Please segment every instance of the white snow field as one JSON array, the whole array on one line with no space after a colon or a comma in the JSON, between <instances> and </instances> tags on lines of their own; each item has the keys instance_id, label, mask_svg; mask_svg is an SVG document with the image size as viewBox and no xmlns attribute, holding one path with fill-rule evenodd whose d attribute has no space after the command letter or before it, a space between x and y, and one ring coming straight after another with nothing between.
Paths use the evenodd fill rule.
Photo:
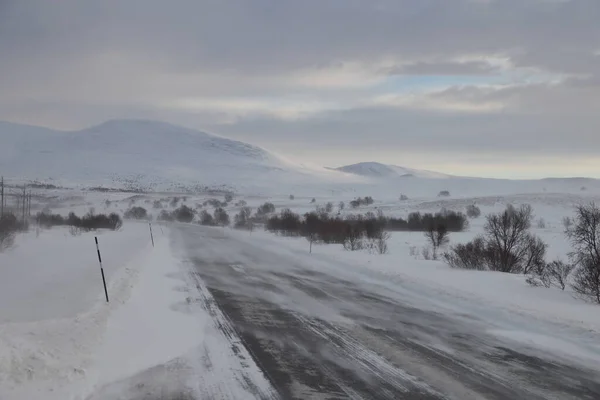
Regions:
<instances>
[{"instance_id":1,"label":"white snow field","mask_svg":"<svg viewBox=\"0 0 600 400\"><path fill-rule=\"evenodd\" d=\"M203 280L190 274L190 262L179 234L171 234L172 227L153 224L156 247L151 247L148 223L125 221L122 230L83 233L74 237L67 228L35 229L18 237L14 246L0 254L0 399L132 399L147 393L159 398L236 398L278 398L261 366L255 364L243 341L237 340L234 328L226 328L229 318L217 307ZM226 241L249 246L255 251L276 254L291 264L310 265L315 271L327 271L350 282L374 282L400 292L402 304L433 312L462 315L480 322L487 333L506 346L598 371L600 364L600 315L598 306L576 298L569 289L530 287L523 276L490 272L453 270L440 261L422 260L419 249L426 244L422 233L393 232L388 255L346 251L335 245L317 245L309 255L307 240L281 237L258 230L251 233L225 229L196 227L192 224L189 229L209 229L224 240L223 248L213 247L214 256L227 254ZM575 204L600 200L592 194L526 194L470 198L397 201L376 201L374 205L344 212L363 212L381 209L388 215L405 216L411 211L463 210L467 204L478 203L484 215L510 204L531 203L537 218L544 218L547 227L533 229L549 246L548 259L565 258L571 247L562 233L561 218L571 215ZM82 214L90 207L102 212L126 210L132 203L131 194L60 191L47 191L68 201L57 202L52 209L65 215L70 209ZM334 195L310 204L310 198L264 197L236 197L255 207L269 199L280 209L288 206L297 212L306 212L326 202L341 200ZM99 237L111 303L105 303L93 236ZM451 234L451 243L468 241L482 230L483 217L471 221L468 232ZM136 197L136 204L151 208L152 199L164 198L165 194L148 194ZM198 204L214 195L189 196L184 204ZM302 304L281 302L299 312L307 312ZM311 299L309 314L318 313L318 303ZM441 351L455 352L442 342L436 342ZM339 312L324 308L323 319ZM232 215L240 208L229 205L226 210ZM106 200L113 201L107 209Z\"/></svg>"},{"instance_id":2,"label":"white snow field","mask_svg":"<svg viewBox=\"0 0 600 400\"><path fill-rule=\"evenodd\" d=\"M419 232L392 232L387 255L345 251L338 245L310 245L305 239L280 237L258 229L252 232L198 226L196 216L193 224L153 224L155 247L151 243L148 223L127 221L119 231L75 232L63 227L40 229L33 222L28 233L16 235L15 245L0 252L0 400L152 400L312 398L385 398L470 399L596 399L600 393L600 306L578 299L570 289L530 287L523 276L481 271L453 270L440 261L424 260L420 253L426 238ZM256 146L154 121L113 121L78 132L64 132L0 122L0 171L13 194L19 185L33 182L33 214L43 210L66 216L69 212L123 213L133 206L143 206L154 221L160 212L185 204L197 212L214 209L206 200L222 200L226 190L236 197L224 207L231 217L241 209L240 199L254 209L265 202L303 214L332 201L336 214L340 200L347 204L340 214L383 211L387 216L407 217L411 211L436 212L444 208L463 212L471 203L480 206L483 216L470 222L468 231L450 234L451 244L466 242L482 232L485 214L502 210L508 204L532 204L536 216L533 231L548 244L547 260L566 259L571 247L563 233L562 218L573 214L574 205L600 201L600 181L586 178L564 178L517 181L463 177L370 162L337 168L316 168L292 163ZM93 236L99 239L111 302L106 304ZM373 196L375 204L351 209L347 203L359 196ZM450 191L450 197L438 197L440 191ZM544 219L545 228L537 228L537 220ZM43 183L59 186L44 190Z\"/></svg>"}]
</instances>

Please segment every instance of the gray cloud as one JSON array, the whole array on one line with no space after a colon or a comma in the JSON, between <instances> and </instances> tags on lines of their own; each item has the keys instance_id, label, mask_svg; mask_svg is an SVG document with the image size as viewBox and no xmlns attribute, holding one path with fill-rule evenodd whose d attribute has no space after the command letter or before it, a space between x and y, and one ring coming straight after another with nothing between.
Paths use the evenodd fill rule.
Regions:
<instances>
[{"instance_id":1,"label":"gray cloud","mask_svg":"<svg viewBox=\"0 0 600 400\"><path fill-rule=\"evenodd\" d=\"M596 0L513 0L491 1L455 0L185 0L114 0L92 1L0 0L0 119L72 128L93 124L109 118L158 118L216 131L283 151L301 152L321 163L325 156L313 149L335 149L339 159L359 161L352 148L361 146L375 152L417 152L460 157L471 152L489 155L526 153L534 156L588 154L600 145L599 125L600 93L600 3ZM429 83L427 76L463 76L465 80ZM490 78L489 84L467 80L474 76Z\"/></svg>"}]
</instances>

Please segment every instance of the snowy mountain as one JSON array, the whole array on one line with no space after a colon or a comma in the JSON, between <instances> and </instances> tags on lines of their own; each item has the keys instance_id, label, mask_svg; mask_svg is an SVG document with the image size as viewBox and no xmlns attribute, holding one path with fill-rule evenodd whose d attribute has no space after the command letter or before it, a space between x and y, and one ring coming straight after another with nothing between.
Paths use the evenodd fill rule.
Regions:
<instances>
[{"instance_id":1,"label":"snowy mountain","mask_svg":"<svg viewBox=\"0 0 600 400\"><path fill-rule=\"evenodd\" d=\"M349 178L331 171L310 169L290 163L259 147L206 133L156 121L114 120L80 131L60 131L8 123L0 123L0 174L10 177L24 178L46 182L55 181L61 184L79 184L161 190L196 187L203 187L229 189L272 187L281 184L329 181Z\"/></svg>"},{"instance_id":2,"label":"snowy mountain","mask_svg":"<svg viewBox=\"0 0 600 400\"><path fill-rule=\"evenodd\" d=\"M431 179L440 179L449 178L452 176L444 174L425 170L419 170L393 165L384 164L376 162L362 162L355 164L349 165L337 168L335 170L343 172L371 178L383 178L387 179L400 177L404 178L411 177Z\"/></svg>"}]
</instances>

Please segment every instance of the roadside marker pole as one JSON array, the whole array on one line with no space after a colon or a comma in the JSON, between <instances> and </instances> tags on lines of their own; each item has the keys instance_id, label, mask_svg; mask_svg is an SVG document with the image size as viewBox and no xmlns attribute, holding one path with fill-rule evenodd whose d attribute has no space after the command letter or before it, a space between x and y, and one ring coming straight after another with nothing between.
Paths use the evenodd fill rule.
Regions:
<instances>
[{"instance_id":1,"label":"roadside marker pole","mask_svg":"<svg viewBox=\"0 0 600 400\"><path fill-rule=\"evenodd\" d=\"M102 264L101 256L99 248L98 241L97 237L95 237L95 240L97 251L99 261L101 272L103 283L106 298L106 302L109 302L109 298L108 296L106 284L105 277Z\"/></svg>"},{"instance_id":2,"label":"roadside marker pole","mask_svg":"<svg viewBox=\"0 0 600 400\"><path fill-rule=\"evenodd\" d=\"M149 222L149 226L151 238L152 244L154 248L154 242L152 228L151 222Z\"/></svg>"}]
</instances>

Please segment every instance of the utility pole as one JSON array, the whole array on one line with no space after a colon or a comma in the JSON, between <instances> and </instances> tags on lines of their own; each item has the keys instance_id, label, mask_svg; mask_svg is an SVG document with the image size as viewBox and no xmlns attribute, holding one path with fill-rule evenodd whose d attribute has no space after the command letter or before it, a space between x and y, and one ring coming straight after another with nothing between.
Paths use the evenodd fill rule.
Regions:
<instances>
[{"instance_id":1,"label":"utility pole","mask_svg":"<svg viewBox=\"0 0 600 400\"><path fill-rule=\"evenodd\" d=\"M2 177L0 181L0 218L2 218L4 214L4 178Z\"/></svg>"},{"instance_id":2,"label":"utility pole","mask_svg":"<svg viewBox=\"0 0 600 400\"><path fill-rule=\"evenodd\" d=\"M23 196L22 213L22 217L23 223L25 223L25 219L26 203L26 187L24 184L23 189Z\"/></svg>"}]
</instances>

